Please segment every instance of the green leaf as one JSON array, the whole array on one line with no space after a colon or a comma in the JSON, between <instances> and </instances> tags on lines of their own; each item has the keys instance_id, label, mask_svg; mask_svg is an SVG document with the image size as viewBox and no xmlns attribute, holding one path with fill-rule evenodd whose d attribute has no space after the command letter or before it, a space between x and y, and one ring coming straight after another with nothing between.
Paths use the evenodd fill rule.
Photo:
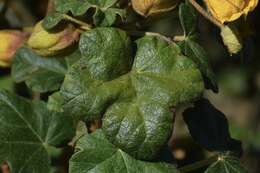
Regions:
<instances>
[{"instance_id":1,"label":"green leaf","mask_svg":"<svg viewBox=\"0 0 260 173\"><path fill-rule=\"evenodd\" d=\"M72 173L132 173L179 173L175 166L169 164L161 163L153 163L141 161L135 159L113 145L108 141L102 131L98 130L92 134L83 136L77 143L76 147L76 151L70 160L69 172Z\"/></svg>"},{"instance_id":2,"label":"green leaf","mask_svg":"<svg viewBox=\"0 0 260 173\"><path fill-rule=\"evenodd\" d=\"M196 63L202 74L204 78L205 82L206 88L210 88L215 92L217 93L218 91L218 85L216 79L216 77L211 67L209 62L207 53L205 51L199 44L195 42L190 38L187 38L179 44L184 54L190 58Z\"/></svg>"},{"instance_id":3,"label":"green leaf","mask_svg":"<svg viewBox=\"0 0 260 173\"><path fill-rule=\"evenodd\" d=\"M103 123L103 129L110 141L125 151L138 158L147 159L152 159L168 139L172 131L172 113L170 108L175 107L183 103L190 102L201 96L203 89L203 83L201 75L195 64L189 59L182 55L177 45L169 43L157 37L148 36L141 39L137 42L138 50L133 65L132 64L131 52L129 39L123 31L111 28L100 28L85 33L81 38L80 43L80 48L83 58L75 64L72 67L66 76L62 87L60 93L64 100L64 110L70 112L70 114L77 118L84 118L88 120L99 118L104 114Z\"/></svg>"},{"instance_id":4,"label":"green leaf","mask_svg":"<svg viewBox=\"0 0 260 173\"><path fill-rule=\"evenodd\" d=\"M57 24L63 20L64 18L63 14L58 12L53 13L49 14L44 18L44 19L42 24L45 29L50 29L54 28Z\"/></svg>"},{"instance_id":5,"label":"green leaf","mask_svg":"<svg viewBox=\"0 0 260 173\"><path fill-rule=\"evenodd\" d=\"M132 55L130 38L126 34L126 33L120 30L111 28L98 28L82 34L79 47L83 58L73 65L66 76L62 87L60 93L65 102L64 109L76 117L81 117L86 116L87 119L92 119L99 118L101 114L100 111L106 107L106 102L108 98L117 97L112 95L117 91L118 87L110 86L116 91L106 91L106 86L102 87L102 84L106 81L110 81L126 73L130 70L132 62ZM103 93L100 91L97 92L98 87L104 88Z\"/></svg>"},{"instance_id":6,"label":"green leaf","mask_svg":"<svg viewBox=\"0 0 260 173\"><path fill-rule=\"evenodd\" d=\"M50 157L47 151L48 147L56 147L60 146L69 140L74 136L74 129L71 118L69 116L65 116L58 113L48 111L45 102L31 102L25 99L4 91L0 91L0 117L1 121L0 126L0 162L6 161L8 163L12 173L27 173L29 172L46 173L50 172Z\"/></svg>"},{"instance_id":7,"label":"green leaf","mask_svg":"<svg viewBox=\"0 0 260 173\"><path fill-rule=\"evenodd\" d=\"M87 12L90 8L97 8L102 10L103 11L104 11L114 5L117 1L118 0L56 0L55 2L55 6L57 11L62 13L66 13L70 11L74 16L78 16L82 15Z\"/></svg>"},{"instance_id":8,"label":"green leaf","mask_svg":"<svg viewBox=\"0 0 260 173\"><path fill-rule=\"evenodd\" d=\"M102 26L112 26L115 22L118 15L122 20L126 18L126 10L124 9L112 8L107 9L104 13L103 11L104 14L100 16L95 16L95 17L97 21L97 17L99 17L98 21L100 22L96 22L97 25Z\"/></svg>"},{"instance_id":9,"label":"green leaf","mask_svg":"<svg viewBox=\"0 0 260 173\"><path fill-rule=\"evenodd\" d=\"M202 74L204 78L205 82L206 88L211 89L215 92L217 93L218 91L218 86L215 75L211 67L209 62L207 53L205 51L199 44L194 41L194 37L197 25L197 16L196 12L192 6L188 4L182 3L179 7L179 17L181 25L183 29L185 39L181 42L179 44L181 48L183 53L190 58L196 63Z\"/></svg>"},{"instance_id":10,"label":"green leaf","mask_svg":"<svg viewBox=\"0 0 260 173\"><path fill-rule=\"evenodd\" d=\"M77 50L67 55L59 57L52 57L44 58L38 55L28 48L23 47L18 50L15 57L12 67L12 77L17 83L25 81L28 87L35 91L40 92L54 91L60 88L62 82L67 71L67 67L72 64L79 58L80 58L80 54Z\"/></svg>"},{"instance_id":11,"label":"green leaf","mask_svg":"<svg viewBox=\"0 0 260 173\"><path fill-rule=\"evenodd\" d=\"M64 0L56 0L55 2L56 12L45 17L44 22L43 20L43 25L46 29L50 29L56 26L61 20L65 19L64 16L65 13L71 12L73 16L80 16L86 13L90 8L94 8L95 12L93 16L94 24L98 26L110 26L114 24L116 20L116 17L119 16L123 19L126 17L126 10L117 8L113 8L113 7L117 2L117 0Z\"/></svg>"},{"instance_id":12,"label":"green leaf","mask_svg":"<svg viewBox=\"0 0 260 173\"><path fill-rule=\"evenodd\" d=\"M55 93L50 96L49 95L47 106L49 110L59 112L64 112L63 108L62 107L62 106L64 102L64 101L59 92L55 92Z\"/></svg>"},{"instance_id":13,"label":"green leaf","mask_svg":"<svg viewBox=\"0 0 260 173\"><path fill-rule=\"evenodd\" d=\"M229 132L228 122L224 114L215 108L209 101L205 99L201 99L195 103L194 107L189 109L185 110L183 114L185 122L188 126L191 135L195 140L197 142L205 148L211 151L225 151L230 150L235 152L239 154L242 152L241 143L242 142L232 139Z\"/></svg>"},{"instance_id":14,"label":"green leaf","mask_svg":"<svg viewBox=\"0 0 260 173\"><path fill-rule=\"evenodd\" d=\"M0 89L2 89L12 91L14 90L14 83L10 75L6 76L1 76L0 79Z\"/></svg>"},{"instance_id":15,"label":"green leaf","mask_svg":"<svg viewBox=\"0 0 260 173\"><path fill-rule=\"evenodd\" d=\"M185 37L187 37L194 34L195 30L196 30L197 22L197 15L195 11L192 6L188 5L189 4L182 3L179 7L179 14L180 22L184 32Z\"/></svg>"},{"instance_id":16,"label":"green leaf","mask_svg":"<svg viewBox=\"0 0 260 173\"><path fill-rule=\"evenodd\" d=\"M233 156L228 153L224 153L226 154L221 154L218 158L218 160L211 165L210 166L205 172L206 173L247 173L247 172L241 164L238 158Z\"/></svg>"}]
</instances>

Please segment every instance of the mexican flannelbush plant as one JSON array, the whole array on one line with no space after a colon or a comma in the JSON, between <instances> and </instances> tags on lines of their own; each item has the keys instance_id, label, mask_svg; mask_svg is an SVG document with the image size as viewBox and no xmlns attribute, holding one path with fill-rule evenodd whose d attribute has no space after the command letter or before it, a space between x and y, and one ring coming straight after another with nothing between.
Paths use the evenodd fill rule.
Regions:
<instances>
[{"instance_id":1,"label":"mexican flannelbush plant","mask_svg":"<svg viewBox=\"0 0 260 173\"><path fill-rule=\"evenodd\" d=\"M166 173L190 172L201 166L208 166L204 173L243 173L247 171L240 165L241 143L231 138L228 129L226 117L207 100L203 98L203 93L206 88L218 93L218 87L206 53L195 39L197 34L196 25L198 16L192 5L201 12L221 29L223 40L231 53L236 53L241 46L238 37L228 25L224 25L216 19L207 14L192 0L179 4L179 14L180 23L183 29L183 35L172 38L156 33L133 29L127 20L140 20L141 16L132 16L133 9L138 13L146 17L156 15L176 9L178 1L161 0L155 1L149 0L143 1L132 0L133 8L129 7L125 1L109 0L54 0L54 7L44 20L37 24L27 42L17 50L12 65L12 77L17 82L24 82L35 94L44 93L49 96L47 102L35 99L29 100L6 91L0 91L0 161L8 164L12 173L44 173L51 172L51 160L56 152L58 156L64 147L70 147L74 149L74 153L70 156L68 172L73 173ZM174 128L175 111L185 104L187 108L182 114L194 140L207 150L217 154L208 160L179 168L177 165L158 159L161 150L167 143ZM86 129L85 124L89 124L99 121L98 129Z\"/></svg>"}]
</instances>

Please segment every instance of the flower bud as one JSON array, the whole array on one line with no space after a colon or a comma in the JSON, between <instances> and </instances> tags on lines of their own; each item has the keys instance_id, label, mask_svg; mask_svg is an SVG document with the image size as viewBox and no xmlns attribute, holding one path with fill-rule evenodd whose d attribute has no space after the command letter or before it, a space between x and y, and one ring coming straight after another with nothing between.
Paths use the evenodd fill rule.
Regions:
<instances>
[{"instance_id":1,"label":"flower bud","mask_svg":"<svg viewBox=\"0 0 260 173\"><path fill-rule=\"evenodd\" d=\"M238 53L242 48L242 43L240 35L237 29L231 25L226 25L221 28L221 33L222 39L224 43L224 44L228 49L228 50L231 55L234 54Z\"/></svg>"},{"instance_id":2,"label":"flower bud","mask_svg":"<svg viewBox=\"0 0 260 173\"><path fill-rule=\"evenodd\" d=\"M239 18L240 16L244 15L246 16L249 12L254 10L258 3L258 0L204 0L208 8L211 13L216 19L222 23L226 22L230 22L235 20Z\"/></svg>"},{"instance_id":3,"label":"flower bud","mask_svg":"<svg viewBox=\"0 0 260 173\"><path fill-rule=\"evenodd\" d=\"M132 4L133 7L135 11L141 15L146 17L149 16L169 11L173 9L177 6L179 0L131 0Z\"/></svg>"},{"instance_id":4,"label":"flower bud","mask_svg":"<svg viewBox=\"0 0 260 173\"><path fill-rule=\"evenodd\" d=\"M7 67L11 65L11 62L14 55L17 49L20 48L27 38L28 34L15 30L0 30L0 67Z\"/></svg>"},{"instance_id":5,"label":"flower bud","mask_svg":"<svg viewBox=\"0 0 260 173\"><path fill-rule=\"evenodd\" d=\"M79 40L79 32L73 25L69 24L65 26L62 30L54 31L48 31L44 29L42 25L42 21L40 21L40 22L36 24L33 30L33 32L29 39L27 43L29 47L31 47L38 54L44 56L48 56L55 55L61 53L67 48L71 46L76 42Z\"/></svg>"}]
</instances>

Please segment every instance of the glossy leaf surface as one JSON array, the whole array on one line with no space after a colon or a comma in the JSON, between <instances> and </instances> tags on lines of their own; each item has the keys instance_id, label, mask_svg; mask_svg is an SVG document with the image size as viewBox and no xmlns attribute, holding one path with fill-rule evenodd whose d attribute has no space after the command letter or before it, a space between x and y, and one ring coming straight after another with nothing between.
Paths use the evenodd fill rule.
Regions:
<instances>
[{"instance_id":1,"label":"glossy leaf surface","mask_svg":"<svg viewBox=\"0 0 260 173\"><path fill-rule=\"evenodd\" d=\"M153 37L147 36L137 41L137 45L138 49L132 66L131 47L129 39L124 32L110 28L100 28L86 33L81 37L80 48L83 58L74 65L66 76L60 93L64 100L64 111L68 111L76 118L82 118L89 120L101 117L104 113L103 124L103 130L111 142L125 151L138 158L145 159L152 159L168 139L172 130L173 113L171 112L171 108L192 101L200 96L203 90L203 84L201 75L195 64L189 59L182 55L177 45L165 41L157 37Z\"/></svg>"},{"instance_id":2,"label":"glossy leaf surface","mask_svg":"<svg viewBox=\"0 0 260 173\"><path fill-rule=\"evenodd\" d=\"M70 160L70 165L69 172L72 173L179 173L175 166L169 164L161 163L153 163L141 161L135 159L113 145L108 141L102 131L98 130L92 134L83 136L84 137L80 138L76 145L76 151Z\"/></svg>"}]
</instances>

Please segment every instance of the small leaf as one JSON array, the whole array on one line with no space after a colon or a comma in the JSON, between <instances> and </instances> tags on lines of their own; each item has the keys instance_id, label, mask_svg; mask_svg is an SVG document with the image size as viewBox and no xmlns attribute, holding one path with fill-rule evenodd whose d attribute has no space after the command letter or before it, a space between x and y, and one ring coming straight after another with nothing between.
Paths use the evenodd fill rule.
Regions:
<instances>
[{"instance_id":1,"label":"small leaf","mask_svg":"<svg viewBox=\"0 0 260 173\"><path fill-rule=\"evenodd\" d=\"M212 70L208 59L208 56L205 51L199 44L194 41L195 33L197 25L197 15L194 8L188 3L182 3L179 8L179 17L181 25L183 29L184 35L184 39L179 44L181 48L183 53L190 58L196 63L202 74L204 78L205 86L207 89L211 89L215 92L217 93L218 91L218 86L215 75Z\"/></svg>"},{"instance_id":2,"label":"small leaf","mask_svg":"<svg viewBox=\"0 0 260 173\"><path fill-rule=\"evenodd\" d=\"M24 47L19 49L16 54L12 67L12 76L15 81L19 83L25 81L28 87L35 91L42 92L53 91L59 89L66 73L68 64L67 65L66 58L68 62L69 61L80 58L78 51L75 51L68 55L64 55L63 57L51 57L45 58L41 57L29 49Z\"/></svg>"},{"instance_id":3,"label":"small leaf","mask_svg":"<svg viewBox=\"0 0 260 173\"><path fill-rule=\"evenodd\" d=\"M46 173L50 171L50 157L47 151L47 147L56 147L60 146L71 139L74 135L74 127L71 118L58 113L48 111L45 102L31 102L25 99L3 91L0 91L0 117L1 121L0 126L0 162L6 161L8 163L12 173L27 173L29 172Z\"/></svg>"},{"instance_id":4,"label":"small leaf","mask_svg":"<svg viewBox=\"0 0 260 173\"><path fill-rule=\"evenodd\" d=\"M181 48L185 55L192 59L197 65L201 72L204 78L205 84L207 89L211 88L216 94L218 91L218 85L216 79L216 77L211 67L209 62L207 53L205 51L199 44L195 42L190 38L187 38L179 44Z\"/></svg>"},{"instance_id":5,"label":"small leaf","mask_svg":"<svg viewBox=\"0 0 260 173\"><path fill-rule=\"evenodd\" d=\"M87 12L90 8L97 8L102 10L103 11L113 6L117 1L117 0L79 0L56 0L55 6L57 11L62 13L66 13L70 11L74 16L78 16L82 15Z\"/></svg>"},{"instance_id":6,"label":"small leaf","mask_svg":"<svg viewBox=\"0 0 260 173\"><path fill-rule=\"evenodd\" d=\"M45 29L51 29L53 28L64 19L64 17L62 13L55 12L55 13L50 14L45 17L42 24Z\"/></svg>"},{"instance_id":7,"label":"small leaf","mask_svg":"<svg viewBox=\"0 0 260 173\"><path fill-rule=\"evenodd\" d=\"M56 10L61 13L66 13L70 11L74 16L80 16L86 13L90 8L94 8L95 10L93 17L94 24L98 26L110 26L114 24L116 20L116 17L119 16L122 18L124 18L127 12L123 9L116 8L112 7L117 3L117 0L85 0L81 1L77 0L68 0L70 1L64 0L57 0L56 3ZM52 27L58 23L58 22L63 18L58 15L50 15L52 16L47 16L46 20L46 24Z\"/></svg>"},{"instance_id":8,"label":"small leaf","mask_svg":"<svg viewBox=\"0 0 260 173\"><path fill-rule=\"evenodd\" d=\"M185 121L188 126L190 132L195 141L207 149L211 151L226 151L228 150L236 152L241 155L242 150L241 146L241 142L233 139L230 136L228 125L228 122L224 114L217 110L207 99L203 99L196 102L194 107L186 110L183 115Z\"/></svg>"},{"instance_id":9,"label":"small leaf","mask_svg":"<svg viewBox=\"0 0 260 173\"><path fill-rule=\"evenodd\" d=\"M163 163L153 163L141 161L135 159L113 145L108 141L104 135L101 130L98 130L90 135L86 135L79 139L76 146L76 151L70 160L69 172L72 173L132 173L179 173L179 172L174 165Z\"/></svg>"},{"instance_id":10,"label":"small leaf","mask_svg":"<svg viewBox=\"0 0 260 173\"><path fill-rule=\"evenodd\" d=\"M233 156L228 153L223 153L225 154L221 154L218 158L218 160L211 165L210 166L205 172L206 173L247 173L247 172L243 166L241 164L238 158Z\"/></svg>"},{"instance_id":11,"label":"small leaf","mask_svg":"<svg viewBox=\"0 0 260 173\"><path fill-rule=\"evenodd\" d=\"M103 19L101 19L101 21L99 25L102 26L112 26L115 22L118 15L121 19L127 18L126 17L126 10L122 9L112 8L110 8L105 11Z\"/></svg>"},{"instance_id":12,"label":"small leaf","mask_svg":"<svg viewBox=\"0 0 260 173\"><path fill-rule=\"evenodd\" d=\"M179 14L180 22L184 32L185 37L192 35L193 35L196 29L197 23L197 16L194 9L190 5L183 3L179 6Z\"/></svg>"},{"instance_id":13,"label":"small leaf","mask_svg":"<svg viewBox=\"0 0 260 173\"><path fill-rule=\"evenodd\" d=\"M64 102L63 98L61 97L59 92L55 92L55 93L50 96L49 95L47 106L48 109L52 111L60 112L64 112L63 108L62 107L62 106Z\"/></svg>"}]
</instances>

